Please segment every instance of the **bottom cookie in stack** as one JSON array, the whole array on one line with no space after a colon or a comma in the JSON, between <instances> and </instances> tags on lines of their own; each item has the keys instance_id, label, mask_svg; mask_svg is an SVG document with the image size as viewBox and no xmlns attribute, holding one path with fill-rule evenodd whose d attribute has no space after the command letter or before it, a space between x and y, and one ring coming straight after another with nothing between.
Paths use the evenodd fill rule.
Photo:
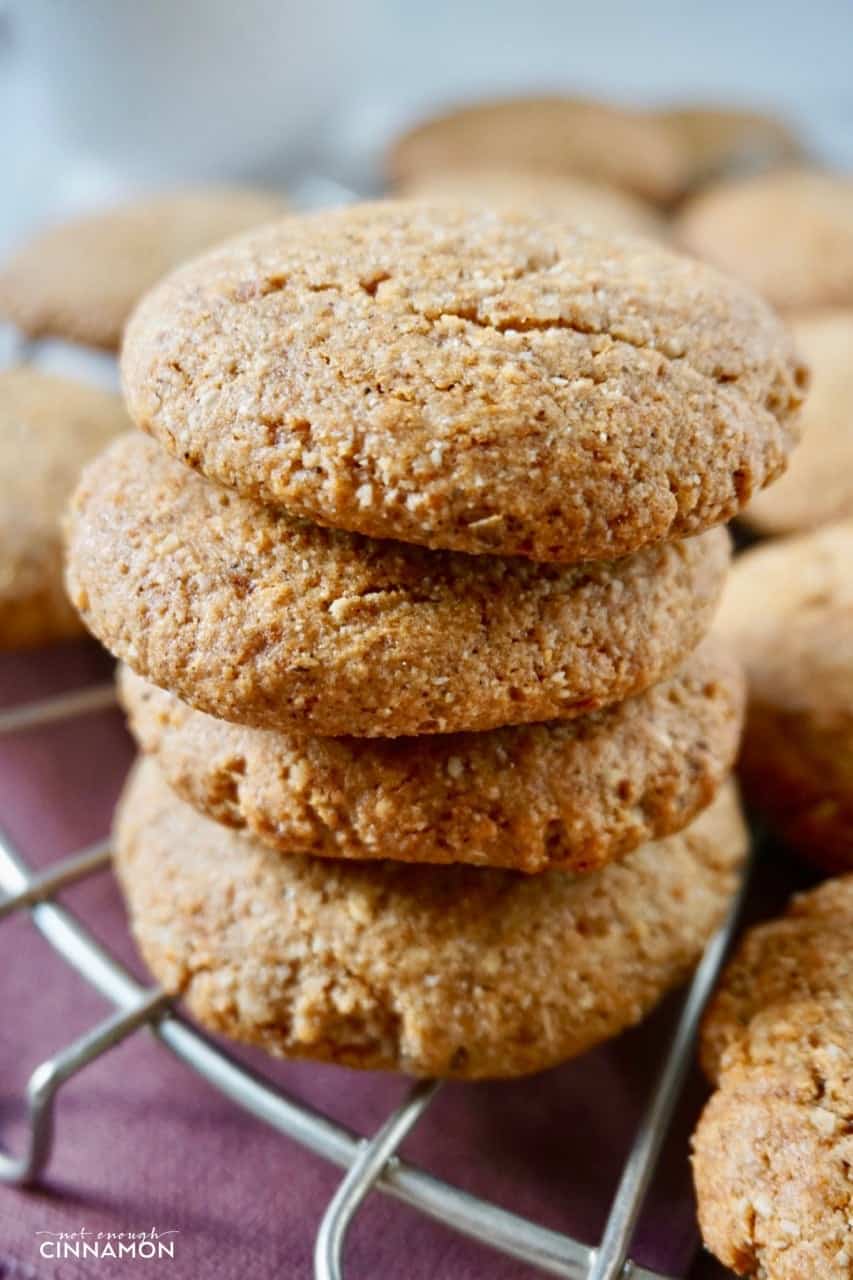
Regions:
<instances>
[{"instance_id":1,"label":"bottom cookie in stack","mask_svg":"<svg viewBox=\"0 0 853 1280\"><path fill-rule=\"evenodd\" d=\"M711 805L682 832L639 848L620 861L579 877L553 870L531 878L515 872L459 866L412 866L386 861L362 863L286 855L199 815L171 791L153 760L136 766L119 809L116 827L116 865L140 948L153 973L169 991L183 995L201 1024L282 1056L315 1058L353 1067L400 1070L411 1075L468 1078L509 1077L535 1072L572 1057L640 1020L689 971L725 912L748 841L732 783L724 786Z\"/></svg>"}]
</instances>

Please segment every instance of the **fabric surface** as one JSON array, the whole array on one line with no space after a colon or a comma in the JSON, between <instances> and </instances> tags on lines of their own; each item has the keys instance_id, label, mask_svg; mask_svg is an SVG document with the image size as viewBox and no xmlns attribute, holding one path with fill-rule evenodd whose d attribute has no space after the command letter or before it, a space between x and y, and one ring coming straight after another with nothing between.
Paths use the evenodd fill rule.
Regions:
<instances>
[{"instance_id":1,"label":"fabric surface","mask_svg":"<svg viewBox=\"0 0 853 1280\"><path fill-rule=\"evenodd\" d=\"M80 1073L59 1094L54 1154L41 1187L26 1191L0 1187L0 1280L70 1280L134 1276L144 1267L175 1280L310 1277L313 1240L324 1207L339 1181L340 1172L247 1116L142 1031ZM600 1236L609 1201L678 1004L672 1001L646 1024L577 1062L535 1078L508 1083L446 1087L403 1147L405 1157L477 1194L593 1244ZM117 711L0 739L0 826L34 866L43 866L103 835L133 751ZM25 917L0 922L0 1141L20 1150L21 1092L33 1065L111 1012L104 1002L58 958ZM374 1195L359 1214L348 1242L347 1273L353 1276L509 1280L537 1273L465 1239L386 1197ZM637 1260L675 1278L687 1275L698 1244L686 1156L688 1135L704 1092L695 1074L684 1098L632 1252ZM257 1053L244 1057L292 1093L363 1134L372 1132L404 1094L406 1084L396 1077L307 1064L274 1063ZM92 644L81 643L38 654L0 658L0 705L9 705L108 677L110 664ZM174 1231L175 1257L155 1263L136 1259L55 1262L39 1257L40 1232L77 1232ZM67 892L65 899L119 957L140 973L112 877L106 872Z\"/></svg>"}]
</instances>

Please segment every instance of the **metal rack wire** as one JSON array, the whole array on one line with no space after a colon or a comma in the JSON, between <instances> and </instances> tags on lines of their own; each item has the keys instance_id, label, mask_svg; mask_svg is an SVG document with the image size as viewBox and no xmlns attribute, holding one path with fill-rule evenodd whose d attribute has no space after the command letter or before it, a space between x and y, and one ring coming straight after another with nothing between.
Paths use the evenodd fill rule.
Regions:
<instances>
[{"instance_id":1,"label":"metal rack wire","mask_svg":"<svg viewBox=\"0 0 853 1280\"><path fill-rule=\"evenodd\" d=\"M61 1086L106 1051L145 1027L172 1053L251 1115L347 1172L327 1208L316 1237L314 1267L316 1280L340 1280L347 1233L364 1199L374 1190L389 1194L468 1237L552 1275L585 1280L670 1280L629 1260L631 1240L690 1061L700 1014L717 976L734 929L747 881L748 873L722 927L709 944L684 999L675 1032L616 1189L601 1243L592 1247L472 1195L400 1159L395 1152L439 1091L439 1081L419 1081L376 1133L364 1138L294 1098L226 1053L180 1017L161 988L143 986L88 931L69 909L53 901L65 887L108 868L111 854L107 840L66 858L46 871L36 874L11 843L0 833L0 919L27 909L35 926L58 953L116 1009L111 1016L35 1068L26 1088L27 1134L22 1154L15 1156L0 1150L0 1181L23 1186L37 1181L51 1154L54 1102ZM115 700L111 684L76 691L0 713L0 736L103 709Z\"/></svg>"}]
</instances>

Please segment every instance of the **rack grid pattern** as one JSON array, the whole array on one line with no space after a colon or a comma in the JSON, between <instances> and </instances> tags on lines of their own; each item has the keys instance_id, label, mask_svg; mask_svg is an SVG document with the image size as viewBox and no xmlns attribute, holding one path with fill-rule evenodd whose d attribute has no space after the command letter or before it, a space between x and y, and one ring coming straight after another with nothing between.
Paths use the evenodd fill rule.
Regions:
<instances>
[{"instance_id":1,"label":"rack grid pattern","mask_svg":"<svg viewBox=\"0 0 853 1280\"><path fill-rule=\"evenodd\" d=\"M440 1081L417 1081L375 1134L364 1138L289 1095L221 1049L180 1017L162 988L142 986L55 897L67 886L105 870L111 862L107 839L36 874L6 838L0 835L0 921L18 911L29 911L34 925L67 963L116 1008L112 1015L33 1069L26 1091L28 1126L23 1152L16 1157L0 1149L0 1181L21 1186L36 1183L51 1154L54 1100L63 1084L108 1050L141 1029L148 1028L163 1046L248 1113L347 1172L323 1215L314 1246L315 1280L337 1280L344 1275L343 1257L348 1229L365 1198L374 1190L391 1195L447 1226L547 1274L578 1280L671 1280L629 1260L632 1237L689 1066L701 1012L717 977L734 930L749 876L747 870L723 926L709 944L684 999L675 1032L624 1166L601 1241L594 1248L470 1194L400 1159L396 1151L439 1091ZM0 736L108 708L116 699L112 685L99 685L0 712Z\"/></svg>"}]
</instances>

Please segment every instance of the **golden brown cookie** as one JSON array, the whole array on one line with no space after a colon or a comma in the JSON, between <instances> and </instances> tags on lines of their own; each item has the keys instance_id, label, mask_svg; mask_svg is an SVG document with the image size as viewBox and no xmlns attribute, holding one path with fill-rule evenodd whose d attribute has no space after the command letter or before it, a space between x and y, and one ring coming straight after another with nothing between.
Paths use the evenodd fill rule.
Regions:
<instances>
[{"instance_id":1,"label":"golden brown cookie","mask_svg":"<svg viewBox=\"0 0 853 1280\"><path fill-rule=\"evenodd\" d=\"M477 204L492 208L528 210L553 219L565 219L593 229L599 233L630 233L664 240L666 234L664 220L648 204L620 189L582 177L479 167L418 175L405 184L397 194L406 198L436 203L440 201L454 205Z\"/></svg>"},{"instance_id":2,"label":"golden brown cookie","mask_svg":"<svg viewBox=\"0 0 853 1280\"><path fill-rule=\"evenodd\" d=\"M694 187L714 178L718 179L734 173L757 172L802 161L805 154L802 143L790 126L773 116L747 109L695 105L669 108L661 112L659 118L673 131L686 158L688 173L687 185Z\"/></svg>"},{"instance_id":3,"label":"golden brown cookie","mask_svg":"<svg viewBox=\"0 0 853 1280\"><path fill-rule=\"evenodd\" d=\"M121 439L88 468L76 495L69 522L69 589L73 601L99 639L140 674L207 713L253 726L323 734L389 737L479 729L579 715L640 691L673 670L706 632L728 567L728 534L715 529L699 538L650 548L621 560L568 567L428 551L400 543L379 542L299 522L209 483L168 456L152 441L134 433Z\"/></svg>"},{"instance_id":4,"label":"golden brown cookie","mask_svg":"<svg viewBox=\"0 0 853 1280\"><path fill-rule=\"evenodd\" d=\"M521 1075L553 1066L638 1021L668 989L684 978L726 909L746 843L746 834L731 785L686 831L637 850L622 861L581 877L552 871L533 878L506 871L459 866L433 867L286 857L200 816L172 794L151 760L135 771L119 810L116 833L116 863L138 944L154 975L171 991L184 995L193 1014L206 1026L280 1055L321 1059L353 1067L401 1070L409 1074L477 1078Z\"/></svg>"},{"instance_id":5,"label":"golden brown cookie","mask_svg":"<svg viewBox=\"0 0 853 1280\"><path fill-rule=\"evenodd\" d=\"M166 781L201 812L229 826L242 829L281 852L344 858L502 866L531 873L554 867L583 872L629 852L642 843L681 829L712 799L732 765L738 742L744 694L741 669L719 642L706 642L673 676L632 699L579 719L467 734L381 740L316 738L240 727L203 714L123 668L119 686L135 738L157 761Z\"/></svg>"},{"instance_id":6,"label":"golden brown cookie","mask_svg":"<svg viewBox=\"0 0 853 1280\"><path fill-rule=\"evenodd\" d=\"M853 305L853 177L809 170L785 170L743 180L733 180L709 189L688 204L676 223L675 234L687 250L744 281L777 307L784 310Z\"/></svg>"},{"instance_id":7,"label":"golden brown cookie","mask_svg":"<svg viewBox=\"0 0 853 1280\"><path fill-rule=\"evenodd\" d=\"M769 489L757 495L742 514L745 521L759 532L771 534L795 532L853 516L853 308L794 316L791 327L797 348L811 370L811 384L802 418L803 439L793 455L787 473Z\"/></svg>"},{"instance_id":8,"label":"golden brown cookie","mask_svg":"<svg viewBox=\"0 0 853 1280\"><path fill-rule=\"evenodd\" d=\"M694 1167L700 1222L707 1247L740 1274L778 1280L849 1280L853 1275L853 1134L853 876L846 876L795 899L785 917L749 931L727 971L705 1020L703 1051L704 1064L719 1086L703 1114L694 1139Z\"/></svg>"},{"instance_id":9,"label":"golden brown cookie","mask_svg":"<svg viewBox=\"0 0 853 1280\"><path fill-rule=\"evenodd\" d=\"M281 215L286 205L282 197L271 192L236 188L212 188L161 195L99 213L89 214L46 229L21 246L0 270L0 315L32 338L54 337L117 350L126 318L145 291L175 266L230 236Z\"/></svg>"},{"instance_id":10,"label":"golden brown cookie","mask_svg":"<svg viewBox=\"0 0 853 1280\"><path fill-rule=\"evenodd\" d=\"M179 271L150 294L130 322L123 354L123 375L131 416L177 456L220 483L323 525L441 548L568 562L621 555L654 542L695 533L732 515L785 467L805 375L779 319L741 286L647 241L600 237L528 214L386 202L286 220L243 238Z\"/></svg>"},{"instance_id":11,"label":"golden brown cookie","mask_svg":"<svg viewBox=\"0 0 853 1280\"><path fill-rule=\"evenodd\" d=\"M61 514L85 462L128 424L119 398L105 391L24 367L0 371L0 649L30 647L82 633L80 618L67 600L62 579Z\"/></svg>"},{"instance_id":12,"label":"golden brown cookie","mask_svg":"<svg viewBox=\"0 0 853 1280\"><path fill-rule=\"evenodd\" d=\"M682 191L685 180L684 151L680 141L666 125L649 114L597 102L559 97L542 97L491 101L459 107L416 126L397 139L388 157L387 167L393 185L406 183L430 173L487 167L585 177L631 191L643 198L666 205Z\"/></svg>"},{"instance_id":13,"label":"golden brown cookie","mask_svg":"<svg viewBox=\"0 0 853 1280\"><path fill-rule=\"evenodd\" d=\"M735 562L716 626L731 640L747 666L749 706L739 768L746 796L799 854L825 868L835 870L853 868L853 521L825 527L816 533L783 540L750 551Z\"/></svg>"}]
</instances>

